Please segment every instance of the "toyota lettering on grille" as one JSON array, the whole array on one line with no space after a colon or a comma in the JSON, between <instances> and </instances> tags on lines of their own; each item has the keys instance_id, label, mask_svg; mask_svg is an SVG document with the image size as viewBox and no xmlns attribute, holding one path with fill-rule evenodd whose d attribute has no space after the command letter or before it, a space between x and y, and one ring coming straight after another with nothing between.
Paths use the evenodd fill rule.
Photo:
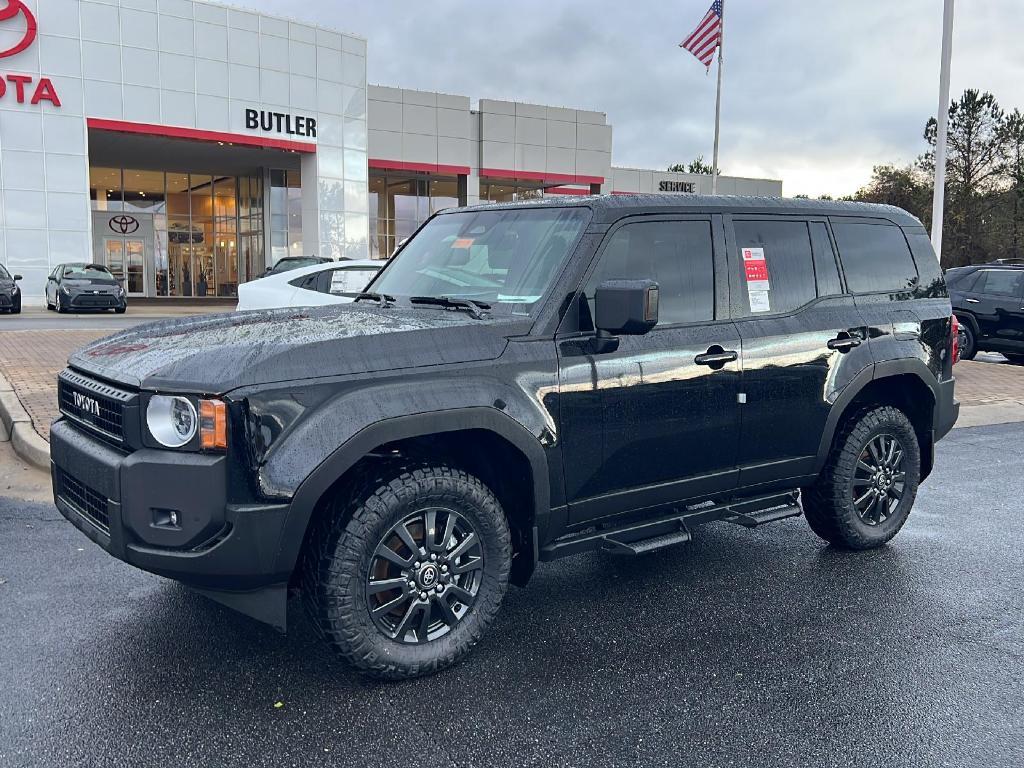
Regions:
<instances>
[{"instance_id":1,"label":"toyota lettering on grille","mask_svg":"<svg viewBox=\"0 0 1024 768\"><path fill-rule=\"evenodd\" d=\"M78 392L73 392L73 401L76 408L85 413L99 417L100 415L100 410L98 401L93 398Z\"/></svg>"}]
</instances>

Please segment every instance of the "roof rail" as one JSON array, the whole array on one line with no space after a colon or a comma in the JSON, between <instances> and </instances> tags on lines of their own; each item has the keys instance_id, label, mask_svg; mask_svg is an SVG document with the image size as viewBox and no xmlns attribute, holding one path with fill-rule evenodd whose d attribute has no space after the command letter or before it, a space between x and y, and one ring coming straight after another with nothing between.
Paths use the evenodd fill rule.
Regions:
<instances>
[{"instance_id":1,"label":"roof rail","mask_svg":"<svg viewBox=\"0 0 1024 768\"><path fill-rule=\"evenodd\" d=\"M1024 265L1024 258L997 258L990 262L991 264L1008 265Z\"/></svg>"}]
</instances>

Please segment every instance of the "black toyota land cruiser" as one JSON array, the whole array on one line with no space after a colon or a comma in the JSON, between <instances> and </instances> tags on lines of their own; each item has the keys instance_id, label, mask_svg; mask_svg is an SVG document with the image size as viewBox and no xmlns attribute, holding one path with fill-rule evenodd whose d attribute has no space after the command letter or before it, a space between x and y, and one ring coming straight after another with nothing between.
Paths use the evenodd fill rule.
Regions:
<instances>
[{"instance_id":1,"label":"black toyota land cruiser","mask_svg":"<svg viewBox=\"0 0 1024 768\"><path fill-rule=\"evenodd\" d=\"M185 583L251 616L284 629L288 588L299 587L317 630L353 665L383 677L410 677L450 665L478 641L495 616L508 584L525 585L538 562L592 550L634 555L688 541L701 524L717 521L751 527L802 513L818 536L836 546L863 550L887 543L906 521L920 483L932 469L934 444L951 429L958 413L952 373L956 340L946 288L924 228L905 211L889 207L790 200L687 196L620 196L480 206L442 212L427 220L353 305L206 316L139 326L81 349L58 378L61 418L52 426L52 472L57 506L67 519L118 559Z\"/></svg>"}]
</instances>

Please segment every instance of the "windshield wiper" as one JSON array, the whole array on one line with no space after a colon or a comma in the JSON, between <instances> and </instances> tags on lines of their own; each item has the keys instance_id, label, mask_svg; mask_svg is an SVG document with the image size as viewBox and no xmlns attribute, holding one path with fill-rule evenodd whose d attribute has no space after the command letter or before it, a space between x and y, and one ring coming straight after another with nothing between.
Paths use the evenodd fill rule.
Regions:
<instances>
[{"instance_id":1,"label":"windshield wiper","mask_svg":"<svg viewBox=\"0 0 1024 768\"><path fill-rule=\"evenodd\" d=\"M409 298L410 303L439 306L449 310L466 312L475 319L482 319L485 311L491 308L490 304L476 300L456 298L445 296L413 296Z\"/></svg>"},{"instance_id":2,"label":"windshield wiper","mask_svg":"<svg viewBox=\"0 0 1024 768\"><path fill-rule=\"evenodd\" d=\"M395 297L388 294L384 294L375 292L361 292L355 297L354 301L358 301L361 299L367 299L376 301L383 307L390 307L395 301Z\"/></svg>"}]
</instances>

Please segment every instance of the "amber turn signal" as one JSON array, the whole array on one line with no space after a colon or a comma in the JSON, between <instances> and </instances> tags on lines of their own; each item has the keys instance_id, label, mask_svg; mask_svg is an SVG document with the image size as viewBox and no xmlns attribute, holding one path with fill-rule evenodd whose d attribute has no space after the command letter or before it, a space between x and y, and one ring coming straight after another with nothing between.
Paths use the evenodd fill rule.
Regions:
<instances>
[{"instance_id":1,"label":"amber turn signal","mask_svg":"<svg viewBox=\"0 0 1024 768\"><path fill-rule=\"evenodd\" d=\"M224 450L227 446L227 432L226 404L219 400L200 400L200 421L201 447L205 450Z\"/></svg>"}]
</instances>

